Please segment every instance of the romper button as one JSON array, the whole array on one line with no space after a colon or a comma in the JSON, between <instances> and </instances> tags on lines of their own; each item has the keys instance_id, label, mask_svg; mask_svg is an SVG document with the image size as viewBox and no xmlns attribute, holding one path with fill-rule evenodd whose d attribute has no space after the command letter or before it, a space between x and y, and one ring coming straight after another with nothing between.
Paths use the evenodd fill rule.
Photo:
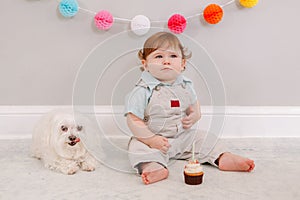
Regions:
<instances>
[{"instance_id":1,"label":"romper button","mask_svg":"<svg viewBox=\"0 0 300 200\"><path fill-rule=\"evenodd\" d=\"M143 121L146 122L150 121L149 120L149 116L144 116L144 117Z\"/></svg>"},{"instance_id":2,"label":"romper button","mask_svg":"<svg viewBox=\"0 0 300 200\"><path fill-rule=\"evenodd\" d=\"M184 83L181 84L181 85L184 90L186 88L186 84Z\"/></svg>"},{"instance_id":3,"label":"romper button","mask_svg":"<svg viewBox=\"0 0 300 200\"><path fill-rule=\"evenodd\" d=\"M160 89L160 86L158 84L157 87L156 85L154 89L157 91L161 90Z\"/></svg>"}]
</instances>

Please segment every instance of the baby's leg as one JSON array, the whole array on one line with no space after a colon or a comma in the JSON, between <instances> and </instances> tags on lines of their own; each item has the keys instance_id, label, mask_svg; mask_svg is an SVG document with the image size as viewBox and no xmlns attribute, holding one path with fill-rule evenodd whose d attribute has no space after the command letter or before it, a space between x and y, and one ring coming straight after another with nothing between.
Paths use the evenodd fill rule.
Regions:
<instances>
[{"instance_id":1,"label":"baby's leg","mask_svg":"<svg viewBox=\"0 0 300 200\"><path fill-rule=\"evenodd\" d=\"M255 166L254 161L250 159L237 155L228 152L227 147L222 144L222 141L219 141L218 137L212 133L209 133L198 130L191 143L195 141L196 148L196 152L200 152L198 153L201 164L207 162L217 167L221 170L226 171L244 171L249 172L253 170Z\"/></svg>"},{"instance_id":2,"label":"baby's leg","mask_svg":"<svg viewBox=\"0 0 300 200\"><path fill-rule=\"evenodd\" d=\"M219 158L218 159L218 165L220 170L227 171L242 171L249 172L253 170L255 166L254 161L250 159L237 155L227 152L222 154L221 154Z\"/></svg>"},{"instance_id":3,"label":"baby's leg","mask_svg":"<svg viewBox=\"0 0 300 200\"><path fill-rule=\"evenodd\" d=\"M168 169L165 168L165 167L160 164L156 162L148 162L150 163L145 163L139 164L142 166L140 166L142 171L141 178L142 176L142 181L146 184L154 183L162 180L167 178L169 173Z\"/></svg>"},{"instance_id":4,"label":"baby's leg","mask_svg":"<svg viewBox=\"0 0 300 200\"><path fill-rule=\"evenodd\" d=\"M153 183L164 179L168 177L168 170L163 166L167 166L168 156L157 149L153 149L141 142L134 138L131 139L129 146L129 159L133 168L137 168L139 173L141 174L143 182L147 184Z\"/></svg>"}]
</instances>

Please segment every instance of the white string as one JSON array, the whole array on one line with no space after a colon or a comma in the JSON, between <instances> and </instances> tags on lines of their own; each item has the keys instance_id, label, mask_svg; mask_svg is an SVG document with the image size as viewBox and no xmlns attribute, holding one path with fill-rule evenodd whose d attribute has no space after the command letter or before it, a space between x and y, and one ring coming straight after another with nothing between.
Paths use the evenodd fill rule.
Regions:
<instances>
[{"instance_id":1,"label":"white string","mask_svg":"<svg viewBox=\"0 0 300 200\"><path fill-rule=\"evenodd\" d=\"M233 0L229 1L228 3L226 3L220 7L225 7L235 2L235 0Z\"/></svg>"},{"instance_id":2,"label":"white string","mask_svg":"<svg viewBox=\"0 0 300 200\"><path fill-rule=\"evenodd\" d=\"M81 10L88 13L89 14L96 15L97 13L90 10L79 7L78 6L79 10Z\"/></svg>"},{"instance_id":3,"label":"white string","mask_svg":"<svg viewBox=\"0 0 300 200\"><path fill-rule=\"evenodd\" d=\"M113 16L114 20L119 21L131 22L133 20L122 18L118 18L114 17Z\"/></svg>"},{"instance_id":4,"label":"white string","mask_svg":"<svg viewBox=\"0 0 300 200\"><path fill-rule=\"evenodd\" d=\"M80 10L92 15L96 15L97 13L97 12L87 9L80 7L78 7ZM130 22L133 20L125 18L121 18L113 17L115 21L126 22ZM191 16L185 17L187 20L203 15L203 12L196 14ZM152 23L167 23L167 20L154 20L152 21L150 22ZM221 8L222 6L222 8L227 6L235 2L235 0L232 0L228 2L223 5L220 5ZM62 0L57 0L55 1L59 2Z\"/></svg>"},{"instance_id":5,"label":"white string","mask_svg":"<svg viewBox=\"0 0 300 200\"><path fill-rule=\"evenodd\" d=\"M201 16L202 14L203 16L203 12L201 12L201 13L193 15L193 16L186 17L187 20L197 17Z\"/></svg>"}]
</instances>

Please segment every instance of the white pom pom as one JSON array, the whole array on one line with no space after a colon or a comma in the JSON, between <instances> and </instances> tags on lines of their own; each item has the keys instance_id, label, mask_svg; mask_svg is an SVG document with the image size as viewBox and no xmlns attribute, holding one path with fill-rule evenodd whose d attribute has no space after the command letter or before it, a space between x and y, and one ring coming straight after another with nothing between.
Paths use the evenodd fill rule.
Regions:
<instances>
[{"instance_id":1,"label":"white pom pom","mask_svg":"<svg viewBox=\"0 0 300 200\"><path fill-rule=\"evenodd\" d=\"M149 31L150 27L150 21L146 16L142 15L138 15L134 17L131 22L131 29L135 34L140 36L145 34Z\"/></svg>"}]
</instances>

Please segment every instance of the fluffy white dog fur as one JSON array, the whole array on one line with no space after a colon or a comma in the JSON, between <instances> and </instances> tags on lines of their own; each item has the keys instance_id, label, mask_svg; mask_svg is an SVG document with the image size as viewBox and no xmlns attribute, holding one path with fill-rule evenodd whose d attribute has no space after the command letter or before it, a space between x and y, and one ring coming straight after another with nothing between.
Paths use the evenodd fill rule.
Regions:
<instances>
[{"instance_id":1,"label":"fluffy white dog fur","mask_svg":"<svg viewBox=\"0 0 300 200\"><path fill-rule=\"evenodd\" d=\"M81 139L86 133L89 130L86 124L77 117L75 119L73 112L69 109L67 110L55 110L45 115L37 124L33 133L31 149L32 156L42 160L46 168L64 173L70 175L76 173L78 170L91 171L95 170L97 163L96 159L87 151Z\"/></svg>"}]
</instances>

